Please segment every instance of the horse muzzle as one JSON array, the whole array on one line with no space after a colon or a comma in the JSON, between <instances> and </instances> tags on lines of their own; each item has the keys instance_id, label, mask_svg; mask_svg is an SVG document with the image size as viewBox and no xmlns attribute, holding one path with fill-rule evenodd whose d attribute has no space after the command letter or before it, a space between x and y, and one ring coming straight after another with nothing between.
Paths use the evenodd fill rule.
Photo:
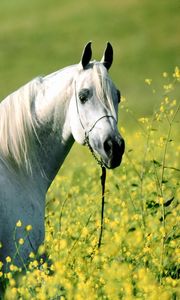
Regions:
<instances>
[{"instance_id":1,"label":"horse muzzle","mask_svg":"<svg viewBox=\"0 0 180 300\"><path fill-rule=\"evenodd\" d=\"M106 168L107 167L109 169L113 169L117 167L121 164L122 157L124 153L125 149L125 143L123 137L113 138L110 137L106 139L103 144L103 151L102 160Z\"/></svg>"}]
</instances>

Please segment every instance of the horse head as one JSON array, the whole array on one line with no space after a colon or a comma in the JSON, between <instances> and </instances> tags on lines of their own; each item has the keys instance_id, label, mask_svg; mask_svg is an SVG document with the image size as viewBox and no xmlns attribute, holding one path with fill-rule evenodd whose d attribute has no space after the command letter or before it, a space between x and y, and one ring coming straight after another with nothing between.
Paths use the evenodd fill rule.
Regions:
<instances>
[{"instance_id":1,"label":"horse head","mask_svg":"<svg viewBox=\"0 0 180 300\"><path fill-rule=\"evenodd\" d=\"M120 92L110 78L108 71L112 64L113 60L113 49L110 43L107 43L101 62L91 61L92 52L91 47L91 42L85 46L78 69L77 75L74 80L74 92L70 104L70 120L72 135L77 142L81 144L88 144L90 148L95 154L99 155L103 164L108 168L114 168L120 165L123 153L124 153L125 145L124 141L117 128L118 114L118 105L120 101Z\"/></svg>"}]
</instances>

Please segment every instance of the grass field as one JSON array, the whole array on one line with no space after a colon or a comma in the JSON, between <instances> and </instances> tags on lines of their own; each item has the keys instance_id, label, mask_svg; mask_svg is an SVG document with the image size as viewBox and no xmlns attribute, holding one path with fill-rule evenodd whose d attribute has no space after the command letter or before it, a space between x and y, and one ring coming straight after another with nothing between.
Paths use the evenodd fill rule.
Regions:
<instances>
[{"instance_id":1,"label":"grass field","mask_svg":"<svg viewBox=\"0 0 180 300\"><path fill-rule=\"evenodd\" d=\"M146 100L148 95L143 84L145 78L154 78L158 85L160 74L165 71L172 72L175 66L180 64L179 47L180 42L179 33L179 0L161 0L157 1L129 0L125 1L117 0L84 1L60 0L33 0L29 2L22 0L1 0L0 7L0 93L1 99L31 79L39 75L50 73L67 65L73 64L79 61L84 44L90 40L94 41L94 59L100 59L107 39L113 44L115 53L114 63L111 73L113 78L138 114L151 114L154 101L150 99Z\"/></svg>"},{"instance_id":2,"label":"grass field","mask_svg":"<svg viewBox=\"0 0 180 300\"><path fill-rule=\"evenodd\" d=\"M14 277L14 273L21 273L8 257L10 272L3 274L0 267L0 277L6 289L5 299L10 300L20 299L25 300L91 300L95 299L114 300L176 300L180 298L179 275L180 254L179 249L179 167L178 163L179 153L179 99L180 71L176 66L180 65L179 46L179 1L174 0L146 1L139 0L85 1L32 0L28 2L23 0L0 1L0 95L1 99L37 75L47 74L65 66L79 62L84 43L92 39L94 50L94 58L100 59L107 39L113 44L115 55L111 73L112 78L121 89L123 96L120 111L119 127L126 141L126 151L121 168L107 172L105 215L105 224L101 249L97 248L100 226L101 198L100 169L86 148L75 144L60 172L48 192L46 208L46 237L45 244L39 248L39 253L48 252L48 260L39 262L35 254L30 254L30 263L25 273ZM20 240L19 247L23 246Z\"/></svg>"}]
</instances>

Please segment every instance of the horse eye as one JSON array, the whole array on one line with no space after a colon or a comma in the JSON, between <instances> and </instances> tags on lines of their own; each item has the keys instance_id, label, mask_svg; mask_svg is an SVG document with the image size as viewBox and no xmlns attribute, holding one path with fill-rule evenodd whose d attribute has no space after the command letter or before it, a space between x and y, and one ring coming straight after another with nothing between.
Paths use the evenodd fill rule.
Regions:
<instances>
[{"instance_id":1,"label":"horse eye","mask_svg":"<svg viewBox=\"0 0 180 300\"><path fill-rule=\"evenodd\" d=\"M118 103L120 103L121 99L121 94L119 90L117 90Z\"/></svg>"},{"instance_id":2,"label":"horse eye","mask_svg":"<svg viewBox=\"0 0 180 300\"><path fill-rule=\"evenodd\" d=\"M89 90L88 89L84 89L80 91L79 94L79 98L82 104L83 102L83 104L88 100L89 94Z\"/></svg>"}]
</instances>

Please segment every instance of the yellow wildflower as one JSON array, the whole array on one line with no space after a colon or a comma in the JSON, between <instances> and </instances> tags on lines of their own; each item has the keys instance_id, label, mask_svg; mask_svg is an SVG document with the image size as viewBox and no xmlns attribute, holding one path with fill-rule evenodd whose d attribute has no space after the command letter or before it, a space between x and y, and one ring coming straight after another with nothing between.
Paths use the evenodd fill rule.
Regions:
<instances>
[{"instance_id":1,"label":"yellow wildflower","mask_svg":"<svg viewBox=\"0 0 180 300\"><path fill-rule=\"evenodd\" d=\"M0 261L0 271L2 268L3 264L4 263Z\"/></svg>"},{"instance_id":2,"label":"yellow wildflower","mask_svg":"<svg viewBox=\"0 0 180 300\"><path fill-rule=\"evenodd\" d=\"M145 81L146 84L151 85L152 81L152 79L146 78Z\"/></svg>"},{"instance_id":3,"label":"yellow wildflower","mask_svg":"<svg viewBox=\"0 0 180 300\"><path fill-rule=\"evenodd\" d=\"M120 127L120 131L123 135L125 132L125 128L124 127Z\"/></svg>"},{"instance_id":4,"label":"yellow wildflower","mask_svg":"<svg viewBox=\"0 0 180 300\"><path fill-rule=\"evenodd\" d=\"M26 231L31 231L32 229L32 225L27 225L26 227Z\"/></svg>"},{"instance_id":5,"label":"yellow wildflower","mask_svg":"<svg viewBox=\"0 0 180 300\"><path fill-rule=\"evenodd\" d=\"M163 72L163 77L166 78L168 77L168 73L167 72Z\"/></svg>"},{"instance_id":6,"label":"yellow wildflower","mask_svg":"<svg viewBox=\"0 0 180 300\"><path fill-rule=\"evenodd\" d=\"M164 112L164 106L162 104L160 107L160 112Z\"/></svg>"},{"instance_id":7,"label":"yellow wildflower","mask_svg":"<svg viewBox=\"0 0 180 300\"><path fill-rule=\"evenodd\" d=\"M14 279L12 277L9 281L10 286L13 287L17 284L16 283Z\"/></svg>"},{"instance_id":8,"label":"yellow wildflower","mask_svg":"<svg viewBox=\"0 0 180 300\"><path fill-rule=\"evenodd\" d=\"M5 274L5 278L10 279L12 278L12 274L13 273L9 272Z\"/></svg>"},{"instance_id":9,"label":"yellow wildflower","mask_svg":"<svg viewBox=\"0 0 180 300\"><path fill-rule=\"evenodd\" d=\"M166 98L164 99L166 104L170 103L169 102L169 98L168 97L164 97Z\"/></svg>"},{"instance_id":10,"label":"yellow wildflower","mask_svg":"<svg viewBox=\"0 0 180 300\"><path fill-rule=\"evenodd\" d=\"M9 268L10 270L10 271L14 272L18 270L18 267L12 264L11 264Z\"/></svg>"},{"instance_id":11,"label":"yellow wildflower","mask_svg":"<svg viewBox=\"0 0 180 300\"><path fill-rule=\"evenodd\" d=\"M121 103L126 101L126 99L123 95L121 98Z\"/></svg>"},{"instance_id":12,"label":"yellow wildflower","mask_svg":"<svg viewBox=\"0 0 180 300\"><path fill-rule=\"evenodd\" d=\"M177 79L179 82L180 78L180 70L176 65L175 70L173 74L173 77Z\"/></svg>"},{"instance_id":13,"label":"yellow wildflower","mask_svg":"<svg viewBox=\"0 0 180 300\"><path fill-rule=\"evenodd\" d=\"M10 263L11 261L11 257L9 256L6 257L6 262Z\"/></svg>"},{"instance_id":14,"label":"yellow wildflower","mask_svg":"<svg viewBox=\"0 0 180 300\"><path fill-rule=\"evenodd\" d=\"M82 230L82 237L86 237L89 233L89 231L87 227L84 227Z\"/></svg>"},{"instance_id":15,"label":"yellow wildflower","mask_svg":"<svg viewBox=\"0 0 180 300\"><path fill-rule=\"evenodd\" d=\"M45 253L45 246L44 245L40 245L39 249L38 250L39 255L41 255Z\"/></svg>"},{"instance_id":16,"label":"yellow wildflower","mask_svg":"<svg viewBox=\"0 0 180 300\"><path fill-rule=\"evenodd\" d=\"M38 261L36 260L35 259L32 263L33 267L36 267L34 268L38 267Z\"/></svg>"},{"instance_id":17,"label":"yellow wildflower","mask_svg":"<svg viewBox=\"0 0 180 300\"><path fill-rule=\"evenodd\" d=\"M164 200L163 197L161 197L159 198L159 202L162 206L164 204Z\"/></svg>"},{"instance_id":18,"label":"yellow wildflower","mask_svg":"<svg viewBox=\"0 0 180 300\"><path fill-rule=\"evenodd\" d=\"M166 234L165 231L164 227L160 227L160 229L159 230L163 237L165 237Z\"/></svg>"},{"instance_id":19,"label":"yellow wildflower","mask_svg":"<svg viewBox=\"0 0 180 300\"><path fill-rule=\"evenodd\" d=\"M21 227L22 225L22 224L21 220L18 220L16 224L16 227Z\"/></svg>"},{"instance_id":20,"label":"yellow wildflower","mask_svg":"<svg viewBox=\"0 0 180 300\"><path fill-rule=\"evenodd\" d=\"M163 86L164 90L168 92L172 90L173 90L173 85L172 84L168 84Z\"/></svg>"},{"instance_id":21,"label":"yellow wildflower","mask_svg":"<svg viewBox=\"0 0 180 300\"><path fill-rule=\"evenodd\" d=\"M20 238L18 242L19 242L20 245L23 245L24 243L24 239L22 238Z\"/></svg>"},{"instance_id":22,"label":"yellow wildflower","mask_svg":"<svg viewBox=\"0 0 180 300\"><path fill-rule=\"evenodd\" d=\"M177 103L175 98L171 103L171 106L176 106Z\"/></svg>"},{"instance_id":23,"label":"yellow wildflower","mask_svg":"<svg viewBox=\"0 0 180 300\"><path fill-rule=\"evenodd\" d=\"M34 258L35 256L36 255L32 252L30 252L29 256L30 258Z\"/></svg>"}]
</instances>

